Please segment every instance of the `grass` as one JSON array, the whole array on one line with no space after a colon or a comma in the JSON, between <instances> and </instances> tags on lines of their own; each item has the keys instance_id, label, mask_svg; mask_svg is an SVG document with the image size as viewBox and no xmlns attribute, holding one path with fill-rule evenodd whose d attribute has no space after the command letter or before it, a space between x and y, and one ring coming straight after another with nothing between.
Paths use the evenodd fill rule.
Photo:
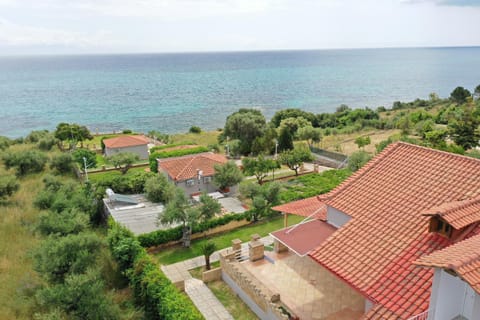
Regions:
<instances>
[{"instance_id":1,"label":"grass","mask_svg":"<svg viewBox=\"0 0 480 320\"><path fill-rule=\"evenodd\" d=\"M18 179L20 190L7 200L0 201L0 259L0 319L32 319L35 312L39 311L34 298L35 290L44 283L40 277L33 269L32 250L41 245L42 237L35 233L35 225L41 212L33 206L33 201L37 192L43 189L43 184L42 180L44 175L51 172L46 165L46 170L42 173L28 175ZM115 302L120 305L125 319L140 319L143 315L133 307L133 299L129 288L116 288L110 292ZM119 277L115 264L110 266L111 259L107 248L105 247L101 255L102 269L112 271L105 273L110 277ZM22 151L32 148L31 144L10 146L9 151ZM13 171L6 171L0 163L0 175L13 174ZM109 282L115 284L119 282L111 278ZM64 180L73 179L73 177L60 177ZM99 230L98 234L104 237L105 233Z\"/></svg>"},{"instance_id":2,"label":"grass","mask_svg":"<svg viewBox=\"0 0 480 320\"><path fill-rule=\"evenodd\" d=\"M358 146L354 143L356 137L363 136L369 136L371 140L371 143L365 147L365 151L371 153L375 153L376 149L375 145L393 135L398 134L401 130L375 130L369 129L349 134L340 134L327 136L323 137L320 143L320 147L330 151L339 152L350 156L354 152L359 151Z\"/></svg>"},{"instance_id":3,"label":"grass","mask_svg":"<svg viewBox=\"0 0 480 320\"><path fill-rule=\"evenodd\" d=\"M257 320L258 318L250 309L236 294L224 281L218 280L207 284L211 291L226 308L235 320Z\"/></svg>"},{"instance_id":4,"label":"grass","mask_svg":"<svg viewBox=\"0 0 480 320\"><path fill-rule=\"evenodd\" d=\"M202 267L199 267L189 270L189 272L192 276L193 277L202 280L202 275L205 270L206 272L205 266L200 266ZM220 261L214 261L216 262L211 262L211 269L214 269L220 266Z\"/></svg>"},{"instance_id":5,"label":"grass","mask_svg":"<svg viewBox=\"0 0 480 320\"><path fill-rule=\"evenodd\" d=\"M207 146L210 144L214 144L219 143L217 139L220 133L219 131L203 131L197 134L191 133L177 134L171 135L171 144L190 144L194 143L194 144Z\"/></svg>"},{"instance_id":6,"label":"grass","mask_svg":"<svg viewBox=\"0 0 480 320\"><path fill-rule=\"evenodd\" d=\"M229 232L210 237L192 241L190 248L184 248L179 245L166 248L152 256L160 263L166 265L189 259L202 255L201 248L205 242L210 241L216 244L217 250L229 247L231 246L231 240L238 238L243 241L249 241L252 234L258 234L263 237L267 235L271 232L283 228L283 216L279 216L265 222L261 222L243 227L237 229ZM289 225L297 223L305 218L298 216L289 216Z\"/></svg>"}]
</instances>

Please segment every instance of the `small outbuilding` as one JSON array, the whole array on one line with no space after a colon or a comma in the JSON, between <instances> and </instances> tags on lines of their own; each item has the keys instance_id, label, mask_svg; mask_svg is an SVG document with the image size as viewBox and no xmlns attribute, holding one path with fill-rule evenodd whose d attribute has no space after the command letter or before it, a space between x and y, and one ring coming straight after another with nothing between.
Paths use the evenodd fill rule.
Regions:
<instances>
[{"instance_id":1,"label":"small outbuilding","mask_svg":"<svg viewBox=\"0 0 480 320\"><path fill-rule=\"evenodd\" d=\"M148 159L149 155L148 148L149 140L145 136L141 135L123 135L116 137L103 140L105 147L105 156L110 156L114 155L118 153L130 152L134 153L138 155L140 159Z\"/></svg>"}]
</instances>

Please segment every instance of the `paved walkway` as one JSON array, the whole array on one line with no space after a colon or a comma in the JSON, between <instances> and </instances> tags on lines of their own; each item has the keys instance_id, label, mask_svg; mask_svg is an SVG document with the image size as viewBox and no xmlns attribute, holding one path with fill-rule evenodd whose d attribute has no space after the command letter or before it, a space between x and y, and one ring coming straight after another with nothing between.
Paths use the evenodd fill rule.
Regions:
<instances>
[{"instance_id":1,"label":"paved walkway","mask_svg":"<svg viewBox=\"0 0 480 320\"><path fill-rule=\"evenodd\" d=\"M172 282L185 281L185 291L196 306L205 318L207 320L233 320L233 318L211 291L202 281L192 277L188 270L194 269L205 265L205 260L203 256L199 256L194 258L169 265L162 265L161 268L164 273ZM215 262L219 260L219 252L228 250L228 248L215 252L211 257L211 262ZM273 241L272 237L267 236L260 239L265 245L271 245ZM242 250L248 250L248 243L242 243Z\"/></svg>"}]
</instances>

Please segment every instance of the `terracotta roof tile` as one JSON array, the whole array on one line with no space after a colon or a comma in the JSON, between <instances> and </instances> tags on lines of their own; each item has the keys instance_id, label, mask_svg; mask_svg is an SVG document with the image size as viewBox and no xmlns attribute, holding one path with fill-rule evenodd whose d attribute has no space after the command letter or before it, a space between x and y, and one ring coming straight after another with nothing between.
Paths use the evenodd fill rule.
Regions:
<instances>
[{"instance_id":1,"label":"terracotta roof tile","mask_svg":"<svg viewBox=\"0 0 480 320\"><path fill-rule=\"evenodd\" d=\"M132 146L145 145L149 143L149 141L146 137L138 135L132 136L131 136L124 135L113 138L111 138L103 140L103 142L107 148L119 148L128 147Z\"/></svg>"},{"instance_id":2,"label":"terracotta roof tile","mask_svg":"<svg viewBox=\"0 0 480 320\"><path fill-rule=\"evenodd\" d=\"M431 254L420 258L413 263L422 266L443 268L453 270L473 288L476 292L480 294L480 235L477 235L470 238L454 244L441 250L436 251Z\"/></svg>"},{"instance_id":3,"label":"terracotta roof tile","mask_svg":"<svg viewBox=\"0 0 480 320\"><path fill-rule=\"evenodd\" d=\"M456 229L460 229L473 223L480 221L480 197L476 197L476 198L450 202L442 204L438 206L426 210L423 214L428 215L439 215L446 221Z\"/></svg>"},{"instance_id":4,"label":"terracotta roof tile","mask_svg":"<svg viewBox=\"0 0 480 320\"><path fill-rule=\"evenodd\" d=\"M324 203L320 202L316 196L304 199L295 201L274 207L271 209L285 213L293 214L307 217L311 215L316 212L316 214L311 218L318 218L316 219L326 220L327 208Z\"/></svg>"},{"instance_id":5,"label":"terracotta roof tile","mask_svg":"<svg viewBox=\"0 0 480 320\"><path fill-rule=\"evenodd\" d=\"M428 209L446 203L480 196L480 160L399 142L391 145L331 192L318 196L319 200L351 216L352 219L308 255L379 305L375 310L389 309L384 319L403 319L425 311L428 307L433 271L416 267L412 262L419 259L421 255L429 254L450 244L450 240L439 235L428 233L428 218L421 214ZM424 301L420 304L415 302Z\"/></svg>"},{"instance_id":6,"label":"terracotta roof tile","mask_svg":"<svg viewBox=\"0 0 480 320\"><path fill-rule=\"evenodd\" d=\"M180 181L196 178L199 170L203 171L203 176L214 176L214 164L223 164L227 162L227 160L225 156L208 152L210 153L203 153L174 158L162 159L157 159L159 171L165 171L173 180Z\"/></svg>"}]
</instances>

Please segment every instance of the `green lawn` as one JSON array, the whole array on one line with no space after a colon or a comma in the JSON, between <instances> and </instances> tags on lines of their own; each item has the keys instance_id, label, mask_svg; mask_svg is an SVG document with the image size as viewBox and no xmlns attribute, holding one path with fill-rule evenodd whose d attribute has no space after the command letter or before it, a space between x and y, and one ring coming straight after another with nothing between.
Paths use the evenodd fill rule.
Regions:
<instances>
[{"instance_id":1,"label":"green lawn","mask_svg":"<svg viewBox=\"0 0 480 320\"><path fill-rule=\"evenodd\" d=\"M215 243L217 250L229 247L231 246L231 240L238 238L243 241L249 241L252 234L258 234L261 236L266 236L271 232L283 228L283 216L279 216L267 222L262 222L236 229L229 232L214 236L193 241L190 248L184 248L179 245L163 249L163 250L153 255L159 263L166 265L189 259L198 256L202 255L201 248L204 243L209 240ZM295 216L289 216L289 225L297 223L303 220L305 217Z\"/></svg>"},{"instance_id":2,"label":"green lawn","mask_svg":"<svg viewBox=\"0 0 480 320\"><path fill-rule=\"evenodd\" d=\"M207 146L210 144L214 144L219 143L217 139L220 132L218 131L203 131L199 134L191 133L177 134L171 135L171 143L176 144L180 143L183 144L189 144L194 143L194 144Z\"/></svg>"},{"instance_id":3,"label":"green lawn","mask_svg":"<svg viewBox=\"0 0 480 320\"><path fill-rule=\"evenodd\" d=\"M109 180L115 177L116 176L120 176L123 174L119 171L115 170L116 171L109 171L94 173L89 173L88 176L90 181L95 182L103 181L107 179ZM126 174L127 177L132 174L136 172L143 171L145 170L145 167L138 167L136 168L131 168Z\"/></svg>"},{"instance_id":4,"label":"green lawn","mask_svg":"<svg viewBox=\"0 0 480 320\"><path fill-rule=\"evenodd\" d=\"M235 320L257 320L258 318L250 309L226 283L220 280L206 284L211 290L211 291L226 308Z\"/></svg>"}]
</instances>

